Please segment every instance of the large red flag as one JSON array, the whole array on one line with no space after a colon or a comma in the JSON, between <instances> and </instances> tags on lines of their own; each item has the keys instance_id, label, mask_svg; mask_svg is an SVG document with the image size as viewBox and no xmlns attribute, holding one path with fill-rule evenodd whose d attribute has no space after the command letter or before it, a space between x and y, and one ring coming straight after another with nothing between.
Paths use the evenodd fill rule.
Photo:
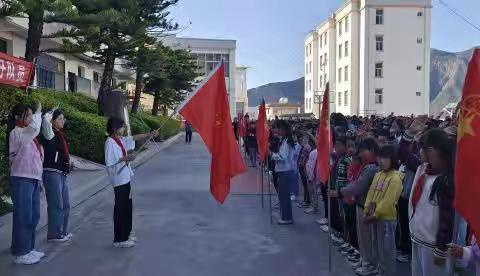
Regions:
<instances>
[{"instance_id":1,"label":"large red flag","mask_svg":"<svg viewBox=\"0 0 480 276\"><path fill-rule=\"evenodd\" d=\"M479 201L480 197L480 159L478 158L480 151L480 49L476 49L470 62L469 65L464 85L462 99L460 103L460 110L458 126L455 177L455 196L454 203L455 209L468 221L478 239L480 236L480 205Z\"/></svg>"},{"instance_id":2,"label":"large red flag","mask_svg":"<svg viewBox=\"0 0 480 276\"><path fill-rule=\"evenodd\" d=\"M230 182L233 177L246 171L246 168L242 158L234 135L224 75L224 66L223 64L212 72L211 76L207 77L186 102L179 107L178 111L186 120L190 122L200 135L212 155L211 167L210 186L211 193L218 202L223 203L230 192Z\"/></svg>"},{"instance_id":3,"label":"large red flag","mask_svg":"<svg viewBox=\"0 0 480 276\"><path fill-rule=\"evenodd\" d=\"M329 122L329 85L327 82L325 91L323 97L319 128L317 134L317 171L316 171L318 179L323 183L327 183L329 176L330 171L329 162L331 150L331 138Z\"/></svg>"},{"instance_id":4,"label":"large red flag","mask_svg":"<svg viewBox=\"0 0 480 276\"><path fill-rule=\"evenodd\" d=\"M259 113L257 122L256 127L256 132L258 148L260 161L263 165L264 163L265 159L269 141L269 126L268 128L266 113L265 100L263 99L261 105L259 109Z\"/></svg>"}]
</instances>

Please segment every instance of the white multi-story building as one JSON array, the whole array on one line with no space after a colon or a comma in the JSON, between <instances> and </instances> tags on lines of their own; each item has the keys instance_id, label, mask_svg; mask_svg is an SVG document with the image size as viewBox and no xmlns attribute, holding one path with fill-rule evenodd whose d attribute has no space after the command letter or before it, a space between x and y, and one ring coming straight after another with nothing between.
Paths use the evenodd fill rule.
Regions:
<instances>
[{"instance_id":1,"label":"white multi-story building","mask_svg":"<svg viewBox=\"0 0 480 276\"><path fill-rule=\"evenodd\" d=\"M237 115L235 96L236 98L235 88L236 84L235 80L236 62L236 40L227 40L209 39L197 38L173 37L166 40L166 44L171 44L173 47L190 51L193 58L197 60L197 64L199 68L199 72L202 78L208 75L215 67L219 63L223 61L225 65L225 78L227 89L229 96L230 109L232 118Z\"/></svg>"},{"instance_id":2,"label":"white multi-story building","mask_svg":"<svg viewBox=\"0 0 480 276\"><path fill-rule=\"evenodd\" d=\"M387 115L391 113L407 115L429 113L430 41L431 15L431 0L348 0L342 7L316 29L317 43L311 43L313 35L309 34L304 45L318 46L318 50L312 49L312 53L318 52L318 66L315 72L306 71L305 77L306 81L310 79L312 74L318 76L318 93L313 93L306 82L305 93L305 112L312 112L318 117L318 109L309 108L309 101L314 101L315 95L321 95L326 82L330 82L331 100L335 107L331 106L331 112L335 111L348 115L368 115L372 114ZM312 58L306 54L305 65L309 64Z\"/></svg>"}]
</instances>

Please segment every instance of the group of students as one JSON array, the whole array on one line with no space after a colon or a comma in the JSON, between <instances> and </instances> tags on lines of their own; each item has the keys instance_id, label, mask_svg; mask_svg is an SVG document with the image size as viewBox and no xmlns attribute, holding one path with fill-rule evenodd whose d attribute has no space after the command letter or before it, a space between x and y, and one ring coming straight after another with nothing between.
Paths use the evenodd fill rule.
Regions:
<instances>
[{"instance_id":1,"label":"group of students","mask_svg":"<svg viewBox=\"0 0 480 276\"><path fill-rule=\"evenodd\" d=\"M317 156L315 135L317 126L314 121L289 122L278 120L272 122L268 163L273 175L273 183L278 194L280 213L279 225L293 224L292 203L299 197L299 182L303 188L303 199L295 206L305 209L306 214L320 214L319 197L323 198L324 218L316 220L323 231L331 234L332 242L351 264L357 275L396 275L397 262L410 263L413 276L452 275L452 271L464 275L480 275L480 250L468 223L453 209L455 148L456 142L456 120L449 118L442 121L425 116L411 117L396 117L392 115L382 118L373 116L368 118L346 117L340 114L331 114L331 127L333 146L330 162L330 183L321 183L316 174L316 162Z\"/></svg>"},{"instance_id":2,"label":"group of students","mask_svg":"<svg viewBox=\"0 0 480 276\"><path fill-rule=\"evenodd\" d=\"M45 190L47 205L48 222L47 241L61 243L68 242L73 236L68 229L70 208L69 189L67 182L67 177L72 167L72 163L67 136L63 130L66 120L64 113L57 108L43 114L41 103L34 108L23 104L17 104L12 110L7 123L6 148L10 166L10 178L11 196L13 204L13 219L11 253L14 257L14 263L28 265L38 263L46 254L35 249L36 230L40 217L40 193ZM132 229L132 203L130 183L133 173L129 163L135 159L134 149L135 145L134 141L143 140L149 137L158 135L157 131L124 138L124 123L121 119L109 118L107 125L108 137L105 144L105 161L110 182L114 187L115 198L114 217L114 246L121 248L133 247L137 238L131 235Z\"/></svg>"}]
</instances>

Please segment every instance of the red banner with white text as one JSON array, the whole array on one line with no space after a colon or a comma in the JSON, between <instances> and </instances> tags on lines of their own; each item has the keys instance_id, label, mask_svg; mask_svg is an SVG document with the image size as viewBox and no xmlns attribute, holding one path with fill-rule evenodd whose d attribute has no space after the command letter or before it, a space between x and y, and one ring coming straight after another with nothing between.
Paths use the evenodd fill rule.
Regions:
<instances>
[{"instance_id":1,"label":"red banner with white text","mask_svg":"<svg viewBox=\"0 0 480 276\"><path fill-rule=\"evenodd\" d=\"M33 67L33 63L5 54L0 52L0 84L10 85L16 87L20 88L24 88L28 87L32 75Z\"/></svg>"}]
</instances>

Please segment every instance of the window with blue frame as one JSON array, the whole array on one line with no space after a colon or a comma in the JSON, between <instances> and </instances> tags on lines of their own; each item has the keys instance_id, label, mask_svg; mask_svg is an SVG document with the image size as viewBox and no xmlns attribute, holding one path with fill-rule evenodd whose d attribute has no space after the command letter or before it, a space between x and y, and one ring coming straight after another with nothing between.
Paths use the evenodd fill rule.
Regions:
<instances>
[{"instance_id":1,"label":"window with blue frame","mask_svg":"<svg viewBox=\"0 0 480 276\"><path fill-rule=\"evenodd\" d=\"M39 67L38 69L37 67L37 83L38 87L42 88L55 89L55 72L47 70L43 68Z\"/></svg>"}]
</instances>

